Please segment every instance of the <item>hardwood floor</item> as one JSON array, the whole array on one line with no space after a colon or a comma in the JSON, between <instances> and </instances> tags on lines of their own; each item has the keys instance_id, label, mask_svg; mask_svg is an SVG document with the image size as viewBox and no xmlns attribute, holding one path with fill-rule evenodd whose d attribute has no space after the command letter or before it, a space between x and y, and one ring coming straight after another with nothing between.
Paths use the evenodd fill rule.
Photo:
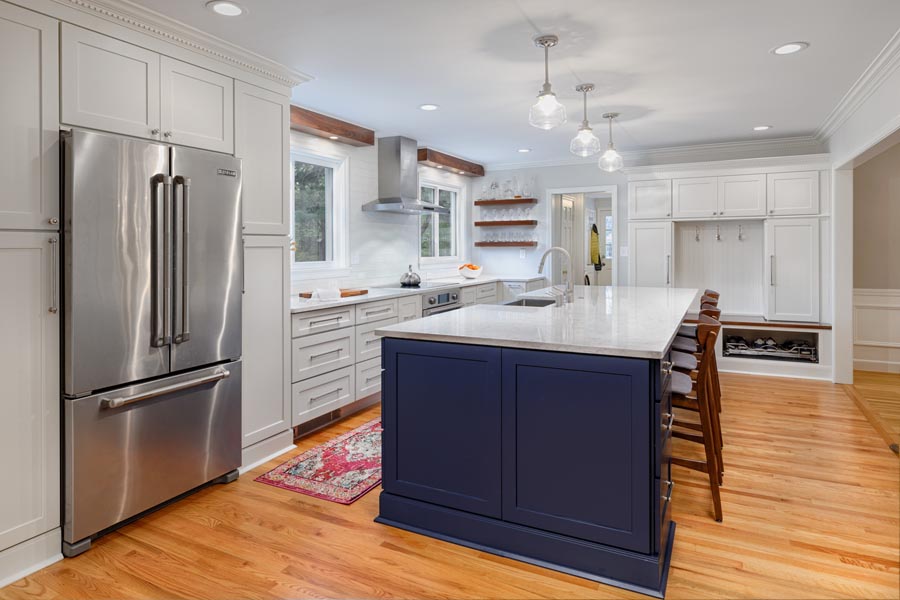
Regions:
<instances>
[{"instance_id":1,"label":"hardwood floor","mask_svg":"<svg viewBox=\"0 0 900 600\"><path fill-rule=\"evenodd\" d=\"M865 371L854 371L854 384L845 388L874 427L895 453L900 453L900 374Z\"/></svg>"},{"instance_id":2,"label":"hardwood floor","mask_svg":"<svg viewBox=\"0 0 900 600\"><path fill-rule=\"evenodd\" d=\"M722 374L725 477L722 493L724 523L713 522L706 475L676 468L672 518L678 522L667 598L900 598L900 464L842 388L828 383ZM208 488L99 540L89 553L51 566L0 591L0 599L47 598L283 598L290 597L517 598L644 598L622 590L376 524L378 489L351 506L343 506L254 482L252 478L282 462L285 456L241 477L233 484ZM298 452L344 432L378 415L377 406L298 443Z\"/></svg>"}]
</instances>

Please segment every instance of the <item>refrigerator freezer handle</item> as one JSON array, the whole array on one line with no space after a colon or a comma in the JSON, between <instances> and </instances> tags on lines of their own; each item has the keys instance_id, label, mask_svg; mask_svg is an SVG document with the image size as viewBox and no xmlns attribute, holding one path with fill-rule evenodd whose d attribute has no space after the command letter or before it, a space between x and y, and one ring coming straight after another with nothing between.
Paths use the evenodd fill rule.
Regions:
<instances>
[{"instance_id":1,"label":"refrigerator freezer handle","mask_svg":"<svg viewBox=\"0 0 900 600\"><path fill-rule=\"evenodd\" d=\"M188 381L162 387L146 392L139 393L134 395L115 398L101 397L100 401L103 408L118 408L130 404L195 387L201 385L218 381L230 377L231 372L226 369L222 368L209 375Z\"/></svg>"}]
</instances>

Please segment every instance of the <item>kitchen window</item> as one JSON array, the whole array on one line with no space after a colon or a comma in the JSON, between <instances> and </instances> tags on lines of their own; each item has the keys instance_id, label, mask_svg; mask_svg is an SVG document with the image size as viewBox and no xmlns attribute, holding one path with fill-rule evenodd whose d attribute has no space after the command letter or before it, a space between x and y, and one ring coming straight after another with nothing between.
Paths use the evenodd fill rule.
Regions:
<instances>
[{"instance_id":1,"label":"kitchen window","mask_svg":"<svg viewBox=\"0 0 900 600\"><path fill-rule=\"evenodd\" d=\"M426 214L420 216L420 256L424 262L445 260L449 261L458 259L458 204L459 190L453 188L432 184L425 184L420 187L420 200L425 203L436 204L450 210L450 214Z\"/></svg>"},{"instance_id":2,"label":"kitchen window","mask_svg":"<svg viewBox=\"0 0 900 600\"><path fill-rule=\"evenodd\" d=\"M335 157L295 151L292 155L293 178L292 225L291 249L294 268L298 270L328 270L346 267L347 245L347 158Z\"/></svg>"}]
</instances>

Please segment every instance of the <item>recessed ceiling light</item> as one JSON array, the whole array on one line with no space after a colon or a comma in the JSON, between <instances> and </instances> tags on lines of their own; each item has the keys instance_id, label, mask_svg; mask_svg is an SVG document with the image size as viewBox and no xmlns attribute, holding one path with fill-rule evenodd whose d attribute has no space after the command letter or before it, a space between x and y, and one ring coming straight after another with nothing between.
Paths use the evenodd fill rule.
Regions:
<instances>
[{"instance_id":1,"label":"recessed ceiling light","mask_svg":"<svg viewBox=\"0 0 900 600\"><path fill-rule=\"evenodd\" d=\"M784 44L774 48L771 52L777 55L787 55L799 52L809 47L809 42L797 41Z\"/></svg>"},{"instance_id":2,"label":"recessed ceiling light","mask_svg":"<svg viewBox=\"0 0 900 600\"><path fill-rule=\"evenodd\" d=\"M328 139L333 140L338 140L339 138L339 137L335 135L330 135L332 136L328 136Z\"/></svg>"},{"instance_id":3,"label":"recessed ceiling light","mask_svg":"<svg viewBox=\"0 0 900 600\"><path fill-rule=\"evenodd\" d=\"M230 17L238 16L242 15L245 11L241 6L233 2L222 0L213 0L206 3L206 7L217 14Z\"/></svg>"},{"instance_id":4,"label":"recessed ceiling light","mask_svg":"<svg viewBox=\"0 0 900 600\"><path fill-rule=\"evenodd\" d=\"M531 149L529 148L521 148L516 151L519 153L527 153L531 152Z\"/></svg>"},{"instance_id":5,"label":"recessed ceiling light","mask_svg":"<svg viewBox=\"0 0 900 600\"><path fill-rule=\"evenodd\" d=\"M770 129L773 127L770 125L762 125L753 127L754 132L755 131L765 131Z\"/></svg>"},{"instance_id":6,"label":"recessed ceiling light","mask_svg":"<svg viewBox=\"0 0 900 600\"><path fill-rule=\"evenodd\" d=\"M424 111L434 111L438 109L440 105L432 104L423 104L419 106L419 108Z\"/></svg>"}]
</instances>

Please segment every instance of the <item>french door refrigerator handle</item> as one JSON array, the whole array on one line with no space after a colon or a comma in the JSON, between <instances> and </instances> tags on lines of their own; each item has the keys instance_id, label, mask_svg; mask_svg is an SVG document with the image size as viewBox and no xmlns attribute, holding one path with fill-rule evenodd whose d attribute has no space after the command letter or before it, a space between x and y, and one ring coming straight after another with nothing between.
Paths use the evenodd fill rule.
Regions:
<instances>
[{"instance_id":1,"label":"french door refrigerator handle","mask_svg":"<svg viewBox=\"0 0 900 600\"><path fill-rule=\"evenodd\" d=\"M180 175L174 177L174 186L176 209L180 215L181 227L176 233L176 291L176 309L180 323L174 339L175 343L187 342L190 338L190 278L189 255L190 191L191 179ZM181 188L180 201L178 192Z\"/></svg>"},{"instance_id":2,"label":"french door refrigerator handle","mask_svg":"<svg viewBox=\"0 0 900 600\"><path fill-rule=\"evenodd\" d=\"M59 307L59 259L58 238L53 237L49 239L50 249L50 303L49 312L53 314L58 313Z\"/></svg>"},{"instance_id":3,"label":"french door refrigerator handle","mask_svg":"<svg viewBox=\"0 0 900 600\"><path fill-rule=\"evenodd\" d=\"M171 242L172 230L171 215L172 193L172 177L158 173L151 179L151 191L153 231L153 266L155 290L151 347L162 347L170 344L171 292ZM162 201L160 198L159 190L161 184L164 192Z\"/></svg>"},{"instance_id":4,"label":"french door refrigerator handle","mask_svg":"<svg viewBox=\"0 0 900 600\"><path fill-rule=\"evenodd\" d=\"M100 401L102 408L118 408L128 404L150 399L191 388L208 383L216 382L223 379L230 377L231 373L226 369L222 368L209 375L201 377L191 380L158 388L153 390L132 395L115 398L101 397Z\"/></svg>"}]
</instances>

